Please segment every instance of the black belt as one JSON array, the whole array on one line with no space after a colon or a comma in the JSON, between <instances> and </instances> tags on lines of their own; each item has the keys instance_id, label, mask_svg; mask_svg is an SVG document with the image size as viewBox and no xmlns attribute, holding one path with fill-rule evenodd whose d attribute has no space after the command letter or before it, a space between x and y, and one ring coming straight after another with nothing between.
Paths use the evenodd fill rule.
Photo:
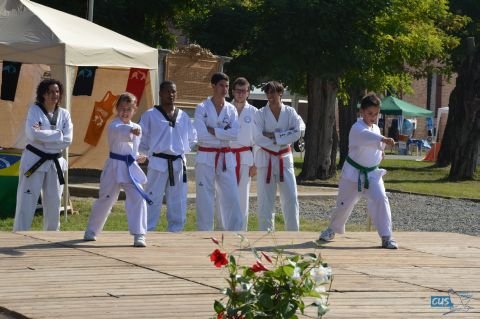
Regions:
<instances>
[{"instance_id":1,"label":"black belt","mask_svg":"<svg viewBox=\"0 0 480 319\"><path fill-rule=\"evenodd\" d=\"M24 175L28 178L29 177L45 162L48 160L53 160L55 164L56 169L58 178L60 185L63 185L65 183L62 169L58 160L58 158L61 158L62 154L60 153L46 153L40 150L29 144L25 148L30 151L36 155L40 157L40 159L31 167L27 171Z\"/></svg>"},{"instance_id":2,"label":"black belt","mask_svg":"<svg viewBox=\"0 0 480 319\"><path fill-rule=\"evenodd\" d=\"M173 155L162 153L153 153L152 156L162 158L167 160L170 186L174 186L175 184L174 180L173 167L173 161L177 160L178 159L182 159L183 173L183 182L185 183L187 182L186 165L185 161L183 159L182 155Z\"/></svg>"}]
</instances>

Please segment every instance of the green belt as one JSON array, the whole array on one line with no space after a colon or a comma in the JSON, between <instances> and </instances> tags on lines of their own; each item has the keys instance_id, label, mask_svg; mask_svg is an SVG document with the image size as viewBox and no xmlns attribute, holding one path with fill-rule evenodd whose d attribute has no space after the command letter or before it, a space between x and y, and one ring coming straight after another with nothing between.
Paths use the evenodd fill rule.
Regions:
<instances>
[{"instance_id":1,"label":"green belt","mask_svg":"<svg viewBox=\"0 0 480 319\"><path fill-rule=\"evenodd\" d=\"M365 179L364 186L365 189L368 189L369 187L368 172L370 172L378 168L378 164L377 166L370 167L366 167L362 166L353 160L348 156L347 155L346 161L355 168L359 170L358 181L358 191L360 192L362 191L361 182L361 174L364 174Z\"/></svg>"}]
</instances>

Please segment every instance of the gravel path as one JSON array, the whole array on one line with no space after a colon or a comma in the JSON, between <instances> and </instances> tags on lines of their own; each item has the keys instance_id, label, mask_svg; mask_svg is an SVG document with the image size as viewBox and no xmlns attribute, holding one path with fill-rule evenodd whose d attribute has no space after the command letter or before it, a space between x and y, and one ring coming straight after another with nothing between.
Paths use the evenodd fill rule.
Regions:
<instances>
[{"instance_id":1,"label":"gravel path","mask_svg":"<svg viewBox=\"0 0 480 319\"><path fill-rule=\"evenodd\" d=\"M467 200L453 199L397 193L390 193L389 197L392 213L393 227L395 231L426 231L453 232L480 236L480 202L476 202ZM327 198L325 199L304 199L300 200L300 213L302 218L313 220L328 220L328 211L335 207L335 198ZM365 225L367 216L366 207L366 200L362 199L356 206L348 222L351 223ZM251 211L256 211L256 199L251 199L250 203ZM280 207L277 202L277 211L280 212Z\"/></svg>"}]
</instances>

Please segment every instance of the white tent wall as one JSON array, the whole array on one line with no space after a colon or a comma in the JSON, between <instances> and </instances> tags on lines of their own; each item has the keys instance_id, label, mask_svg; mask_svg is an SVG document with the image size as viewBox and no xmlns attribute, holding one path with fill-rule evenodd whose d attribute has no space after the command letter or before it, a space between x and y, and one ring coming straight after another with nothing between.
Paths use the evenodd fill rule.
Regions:
<instances>
[{"instance_id":1,"label":"white tent wall","mask_svg":"<svg viewBox=\"0 0 480 319\"><path fill-rule=\"evenodd\" d=\"M70 149L72 155L71 167L101 168L106 155L106 146L104 133L96 147L86 146L83 140L85 132L85 121L89 122L91 112L97 100L105 94L105 85L116 96L125 90L130 68L140 68L149 70L149 75L137 115L146 109L145 105L158 104L158 50L150 47L86 20L39 4L28 0L0 0L0 62L7 61L21 62L26 65L44 64L50 66L52 76L62 82L65 87L63 106L71 112L74 129L74 141ZM37 73L27 80L21 71L16 96L22 97L12 102L0 101L0 107L7 105L10 109L10 117L4 116L0 123L7 121L8 125L16 139L12 140L12 134L0 134L0 146L5 147L20 146L21 142L19 136L23 135L25 115L29 106L34 100L36 87L40 79ZM72 97L72 93L77 66L97 66L98 78L96 74L94 85L94 95L85 98ZM22 88L24 80L30 84L27 89ZM103 70L110 75L102 79ZM63 204L66 208L67 195ZM67 158L70 150L66 150ZM66 180L68 187L68 174Z\"/></svg>"}]
</instances>

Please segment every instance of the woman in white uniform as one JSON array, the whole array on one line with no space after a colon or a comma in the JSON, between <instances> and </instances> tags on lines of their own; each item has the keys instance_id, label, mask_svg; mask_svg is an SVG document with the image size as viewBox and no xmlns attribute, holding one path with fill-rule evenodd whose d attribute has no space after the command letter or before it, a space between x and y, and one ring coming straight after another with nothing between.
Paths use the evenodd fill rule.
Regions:
<instances>
[{"instance_id":1,"label":"woman in white uniform","mask_svg":"<svg viewBox=\"0 0 480 319\"><path fill-rule=\"evenodd\" d=\"M299 207L297 195L297 187L294 173L293 156L289 145L299 139L301 135L300 127L302 123L294 108L282 104L281 99L284 89L282 84L276 81L271 81L266 84L263 89L267 96L268 104L257 112L256 123L255 143L259 148L255 155L255 163L257 171L258 212L259 230L275 230L274 219L274 208L277 185L279 189L281 206L285 221L285 231L299 231Z\"/></svg>"},{"instance_id":2,"label":"woman in white uniform","mask_svg":"<svg viewBox=\"0 0 480 319\"><path fill-rule=\"evenodd\" d=\"M44 219L43 224L43 230L60 230L60 203L64 185L64 172L69 164L62 156L62 151L72 143L73 133L73 127L70 115L66 109L59 107L64 92L63 85L56 79L46 79L41 81L37 88L35 104L30 107L26 118L25 130L27 145L21 157L14 226L13 231L22 231L30 229L38 200L41 192Z\"/></svg>"}]
</instances>

